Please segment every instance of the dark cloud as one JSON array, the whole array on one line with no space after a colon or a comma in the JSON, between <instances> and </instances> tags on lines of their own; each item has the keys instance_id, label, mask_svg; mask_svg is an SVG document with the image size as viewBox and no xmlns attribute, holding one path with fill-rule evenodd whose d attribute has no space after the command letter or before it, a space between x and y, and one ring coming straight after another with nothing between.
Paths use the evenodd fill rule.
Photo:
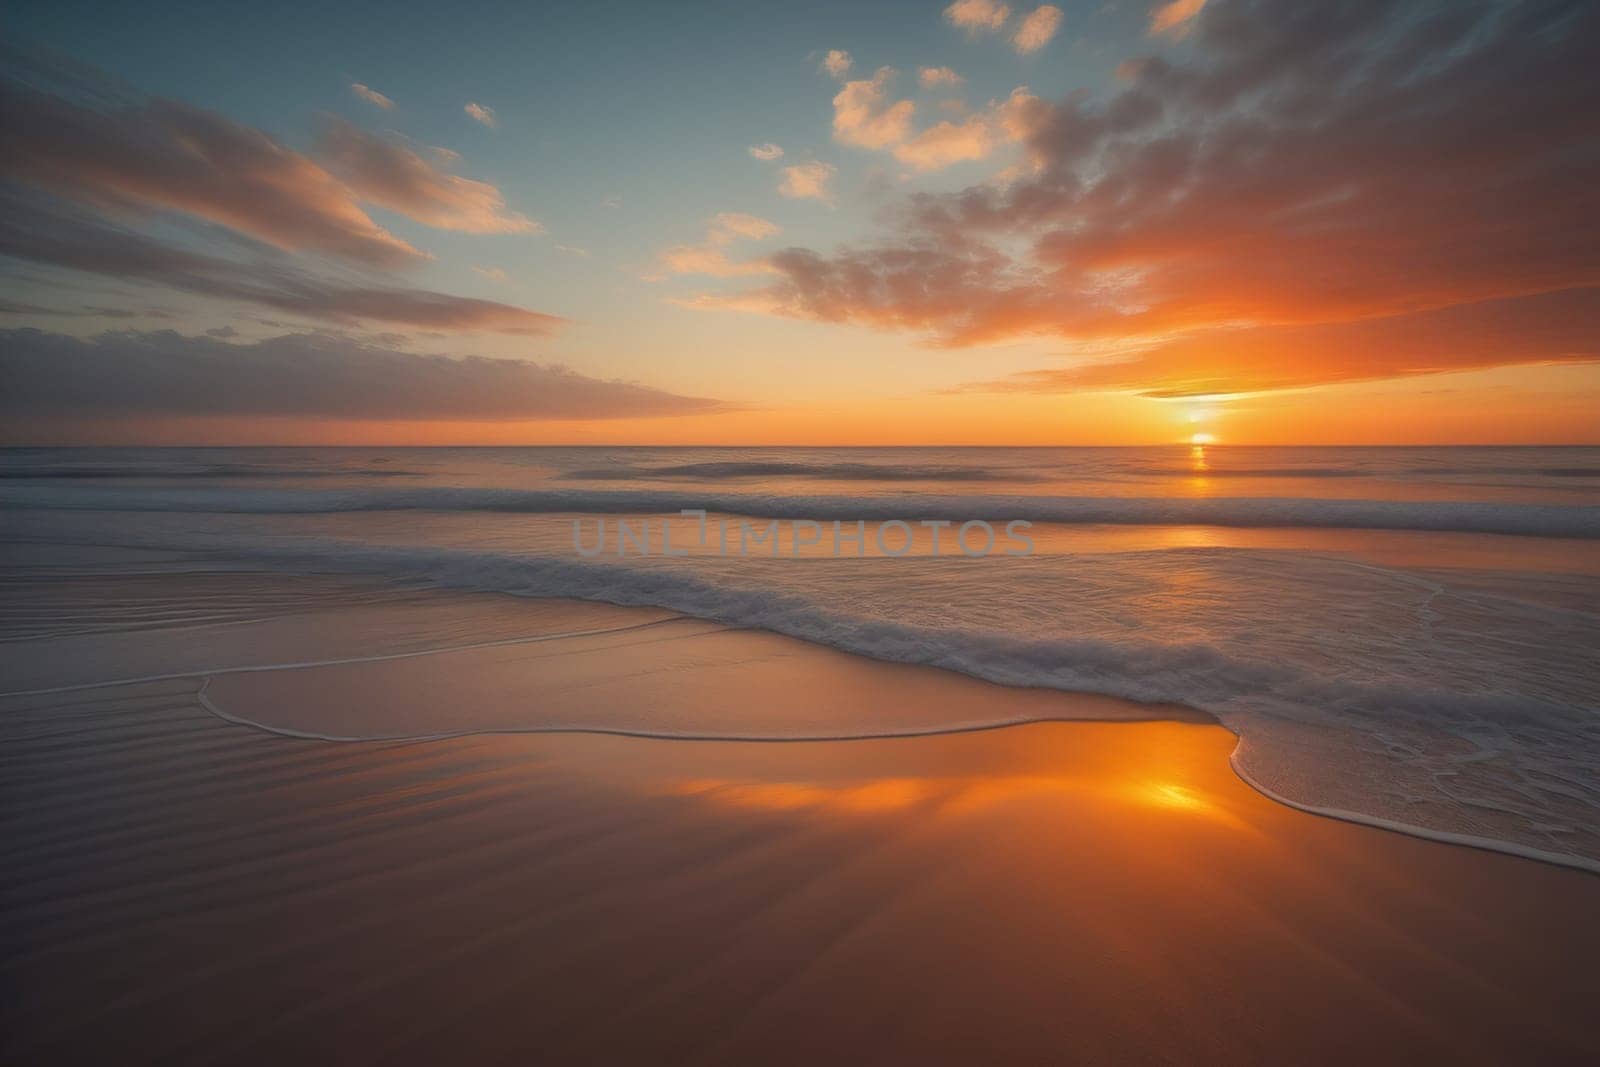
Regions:
<instances>
[{"instance_id":1,"label":"dark cloud","mask_svg":"<svg viewBox=\"0 0 1600 1067\"><path fill-rule=\"evenodd\" d=\"M59 419L146 416L286 416L389 420L462 420L603 419L703 414L723 408L716 400L682 396L635 384L588 377L562 367L507 359L422 355L325 335L293 334L242 345L169 331L106 333L90 339L28 329L0 331L0 413L14 419Z\"/></svg>"},{"instance_id":2,"label":"dark cloud","mask_svg":"<svg viewBox=\"0 0 1600 1067\"><path fill-rule=\"evenodd\" d=\"M69 318L89 318L93 317L117 319L145 318L156 319L172 319L176 317L172 312L158 308L129 308L85 305L73 308L53 307L0 299L0 314L14 315Z\"/></svg>"},{"instance_id":3,"label":"dark cloud","mask_svg":"<svg viewBox=\"0 0 1600 1067\"><path fill-rule=\"evenodd\" d=\"M201 295L245 302L328 322L376 321L439 329L480 330L529 335L548 334L566 320L493 301L452 296L420 289L357 284L327 280L276 258L244 262L180 248L35 196L19 196L0 188L0 254L58 267L125 279L135 279Z\"/></svg>"},{"instance_id":4,"label":"dark cloud","mask_svg":"<svg viewBox=\"0 0 1600 1067\"><path fill-rule=\"evenodd\" d=\"M1104 100L1078 93L1020 116L1033 169L1015 182L908 200L900 232L885 243L823 255L797 248L771 257L784 280L734 303L786 315L923 332L938 343L962 345L1028 335L1120 341L1139 347L1226 329L1209 342L1224 367L1230 345L1283 346L1290 374L1263 365L1257 383L1348 377L1339 350L1313 327L1372 320L1362 337L1374 352L1440 325L1407 321L1438 309L1600 286L1600 22L1600 6L1586 0L1397 4L1383 0L1211 0L1199 15L1181 58L1151 57L1126 65L1122 87ZM1589 350L1551 355L1543 341L1522 345L1516 332L1489 339L1467 333L1430 339L1428 369L1526 358L1593 358ZM1198 341L1153 349L1134 364L1155 383L1172 370L1190 374ZM1523 330L1540 303L1517 311L1460 316L1474 328ZM1594 300L1566 300L1556 332L1600 328ZM1362 374L1404 374L1417 369L1397 346L1392 357L1361 355ZM1241 325L1279 331L1242 342Z\"/></svg>"}]
</instances>

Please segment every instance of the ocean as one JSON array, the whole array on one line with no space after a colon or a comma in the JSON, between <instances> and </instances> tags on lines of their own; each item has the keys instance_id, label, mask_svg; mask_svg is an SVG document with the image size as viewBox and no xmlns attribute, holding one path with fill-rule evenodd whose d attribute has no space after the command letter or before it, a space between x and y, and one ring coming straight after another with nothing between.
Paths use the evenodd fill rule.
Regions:
<instances>
[{"instance_id":1,"label":"ocean","mask_svg":"<svg viewBox=\"0 0 1600 1067\"><path fill-rule=\"evenodd\" d=\"M995 682L1186 705L1208 712L1239 737L1234 769L1263 793L1312 811L1600 870L1600 447L1173 448L393 448L11 449L0 452L0 542L9 604L0 611L0 635L18 664L34 642L138 623L153 631L222 626L294 607L290 593L249 602L180 597L110 605L85 592L97 579L247 572L354 577L415 596L437 588L654 606L732 626L760 628L882 660L938 666ZM617 728L666 736L702 735L691 715L667 721L616 708ZM55 686L102 681L92 664L53 664ZM864 737L896 732L865 717L852 732ZM970 729L1000 722L949 721L925 729ZM34 688L45 675L18 677L5 690ZM557 728L529 708L528 729ZM756 708L745 734L763 733Z\"/></svg>"}]
</instances>

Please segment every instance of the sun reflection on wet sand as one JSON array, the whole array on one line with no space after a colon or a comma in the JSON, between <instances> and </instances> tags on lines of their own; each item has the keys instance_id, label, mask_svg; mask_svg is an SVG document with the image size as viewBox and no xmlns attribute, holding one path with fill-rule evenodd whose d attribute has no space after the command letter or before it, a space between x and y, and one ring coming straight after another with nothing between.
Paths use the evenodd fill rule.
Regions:
<instances>
[{"instance_id":1,"label":"sun reflection on wet sand","mask_svg":"<svg viewBox=\"0 0 1600 1067\"><path fill-rule=\"evenodd\" d=\"M1208 810L1211 806L1192 791L1183 786L1171 783L1151 783L1141 787L1140 794L1150 802L1160 806L1183 810L1202 811Z\"/></svg>"},{"instance_id":2,"label":"sun reflection on wet sand","mask_svg":"<svg viewBox=\"0 0 1600 1067\"><path fill-rule=\"evenodd\" d=\"M844 817L915 811L931 819L974 813L1017 802L1042 800L1065 811L1084 810L1111 817L1199 816L1243 826L1230 810L1243 786L1229 775L1197 774L1196 755L1210 753L1227 740L1211 728L1157 722L1137 735L1141 743L1130 750L1124 735L1099 731L1091 725L1075 734L1056 732L997 733L829 746L826 766L809 759L814 743L798 742L774 747L788 759L772 766L773 776L752 773L752 758L767 754L745 752L739 772L639 782L648 795L692 798L726 809L806 812ZM906 758L888 760L896 772L892 776L872 777L870 766L853 767L851 757L875 753L880 768L885 754Z\"/></svg>"},{"instance_id":3,"label":"sun reflection on wet sand","mask_svg":"<svg viewBox=\"0 0 1600 1067\"><path fill-rule=\"evenodd\" d=\"M790 810L828 808L844 811L881 811L903 809L936 795L934 784L911 779L894 778L877 781L843 783L779 782L727 779L692 779L667 784L659 790L665 794L700 797L722 804L759 809Z\"/></svg>"},{"instance_id":4,"label":"sun reflection on wet sand","mask_svg":"<svg viewBox=\"0 0 1600 1067\"><path fill-rule=\"evenodd\" d=\"M933 816L969 813L1027 798L1052 798L1062 804L1084 802L1101 805L1108 802L1239 823L1218 798L1208 795L1203 788L1162 780L1110 781L1094 775L998 774L968 776L831 781L767 781L733 778L698 778L669 782L646 791L655 794L698 798L722 806L760 810L866 814L894 812L920 807Z\"/></svg>"}]
</instances>

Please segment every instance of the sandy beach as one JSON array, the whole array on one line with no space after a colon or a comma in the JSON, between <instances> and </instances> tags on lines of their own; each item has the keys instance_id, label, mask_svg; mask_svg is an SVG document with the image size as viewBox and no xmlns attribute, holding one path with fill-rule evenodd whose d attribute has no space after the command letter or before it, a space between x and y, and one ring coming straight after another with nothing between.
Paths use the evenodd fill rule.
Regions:
<instances>
[{"instance_id":1,"label":"sandy beach","mask_svg":"<svg viewBox=\"0 0 1600 1067\"><path fill-rule=\"evenodd\" d=\"M1600 2L1596 0L881 0L875 3L101 3L19 0L0 17L0 1067L1417 1067L1600 1067Z\"/></svg>"},{"instance_id":2,"label":"sandy beach","mask_svg":"<svg viewBox=\"0 0 1600 1067\"><path fill-rule=\"evenodd\" d=\"M880 663L781 637L632 609L458 594L352 606L351 589L269 620L147 633L133 656L126 635L81 633L7 643L10 666L108 654L133 678L164 659L179 676L0 699L6 773L5 1042L8 1062L283 1063L1098 1063L1592 1062L1600 1047L1591 1019L1600 881L1591 874L1304 814L1259 795L1229 769L1235 736L1192 711L984 683L933 669ZM485 733L502 729L623 730L651 721L657 733L833 736L865 721L901 737L821 741L681 740L577 732ZM377 653L363 641L452 617L452 649ZM963 721L1008 718L1058 721L954 733ZM300 736L420 738L429 740L321 741ZM59 688L39 665L31 689Z\"/></svg>"}]
</instances>

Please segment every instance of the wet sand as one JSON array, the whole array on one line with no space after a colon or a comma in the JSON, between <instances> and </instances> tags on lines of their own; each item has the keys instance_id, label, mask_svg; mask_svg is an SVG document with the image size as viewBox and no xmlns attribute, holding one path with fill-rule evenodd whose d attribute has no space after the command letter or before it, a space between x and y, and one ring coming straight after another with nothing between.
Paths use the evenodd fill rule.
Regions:
<instances>
[{"instance_id":1,"label":"wet sand","mask_svg":"<svg viewBox=\"0 0 1600 1067\"><path fill-rule=\"evenodd\" d=\"M1230 772L1231 733L1173 709L1002 688L924 668L884 665L776 637L663 620L637 633L696 637L640 643L613 633L284 671L236 672L0 698L5 804L3 1059L17 1063L1104 1063L1593 1062L1600 877L1308 815L1266 799ZM964 733L850 741L686 741L565 733L350 742L290 738L221 719L202 704L202 686L217 708L286 731L428 733L453 720L475 729L505 728L543 693L551 726L580 713L609 717L830 730L869 711L897 728L976 717L1185 717L1188 721L1056 722ZM561 634L558 606L542 605L536 631Z\"/></svg>"}]
</instances>

